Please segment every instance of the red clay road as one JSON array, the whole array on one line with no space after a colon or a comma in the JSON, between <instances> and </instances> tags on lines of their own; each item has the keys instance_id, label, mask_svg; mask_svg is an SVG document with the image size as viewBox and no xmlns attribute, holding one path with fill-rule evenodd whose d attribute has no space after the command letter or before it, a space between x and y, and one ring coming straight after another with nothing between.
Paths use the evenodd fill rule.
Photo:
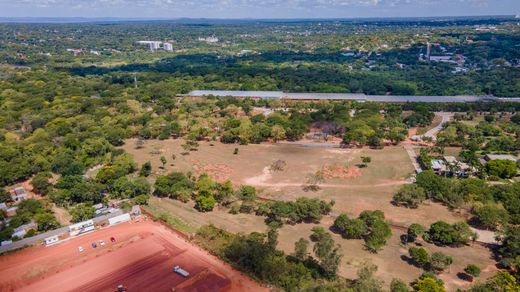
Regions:
<instances>
[{"instance_id":1,"label":"red clay road","mask_svg":"<svg viewBox=\"0 0 520 292\"><path fill-rule=\"evenodd\" d=\"M37 246L25 249L16 253L0 256L0 291L114 291L119 284L123 284L130 291L199 291L264 291L268 290L249 278L200 248L189 243L160 224L149 221L131 222L99 230L50 247ZM173 272L174 265L179 265L190 273L189 277L185 278ZM106 246L91 247L91 242L104 240ZM116 238L116 243L109 242L112 236ZM84 247L84 251L79 253L78 246Z\"/></svg>"}]
</instances>

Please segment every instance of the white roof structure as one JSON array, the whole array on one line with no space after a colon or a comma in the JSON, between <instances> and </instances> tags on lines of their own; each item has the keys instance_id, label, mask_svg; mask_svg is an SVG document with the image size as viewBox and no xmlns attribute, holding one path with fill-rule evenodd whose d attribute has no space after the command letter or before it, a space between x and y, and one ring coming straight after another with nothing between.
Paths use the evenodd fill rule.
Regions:
<instances>
[{"instance_id":1,"label":"white roof structure","mask_svg":"<svg viewBox=\"0 0 520 292\"><path fill-rule=\"evenodd\" d=\"M208 96L210 95L224 97L236 97L240 98L251 97L266 99L278 99L283 97L284 93L280 91L239 91L217 90L194 90L187 95L192 96Z\"/></svg>"},{"instance_id":2,"label":"white roof structure","mask_svg":"<svg viewBox=\"0 0 520 292\"><path fill-rule=\"evenodd\" d=\"M245 98L248 97L254 98L269 99L304 100L349 100L362 102L366 101L375 102L396 102L400 103L409 102L422 102L433 103L437 102L441 103L452 102L472 102L487 101L520 102L520 98L500 98L489 96L471 96L467 95L455 96L418 96L396 95L367 95L360 93L285 93L281 91L262 91L218 90L194 90L184 96L200 97L209 96Z\"/></svg>"},{"instance_id":3,"label":"white roof structure","mask_svg":"<svg viewBox=\"0 0 520 292\"><path fill-rule=\"evenodd\" d=\"M489 161L494 160L508 160L516 162L518 159L518 158L512 155L505 155L491 154L487 154L485 157L485 159Z\"/></svg>"}]
</instances>

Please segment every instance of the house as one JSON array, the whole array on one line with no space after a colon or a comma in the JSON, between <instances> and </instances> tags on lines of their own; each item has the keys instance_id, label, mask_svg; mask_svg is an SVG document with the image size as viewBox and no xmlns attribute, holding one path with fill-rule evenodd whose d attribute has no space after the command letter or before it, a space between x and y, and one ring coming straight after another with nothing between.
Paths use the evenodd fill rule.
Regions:
<instances>
[{"instance_id":1,"label":"house","mask_svg":"<svg viewBox=\"0 0 520 292\"><path fill-rule=\"evenodd\" d=\"M34 222L30 222L30 223L22 225L15 229L14 230L13 235L12 233L11 238L18 237L16 238L21 238L25 237L25 236L29 230L33 229L36 230L37 226Z\"/></svg>"},{"instance_id":2,"label":"house","mask_svg":"<svg viewBox=\"0 0 520 292\"><path fill-rule=\"evenodd\" d=\"M478 174L478 170L476 168L469 165L456 159L456 157L452 156L444 156L444 160L446 163L447 170L446 173L447 175L461 177L468 177L471 175L476 175Z\"/></svg>"},{"instance_id":3,"label":"house","mask_svg":"<svg viewBox=\"0 0 520 292\"><path fill-rule=\"evenodd\" d=\"M446 176L464 177L468 177L472 175L477 175L477 169L471 166L466 163L459 161L456 157L452 156L444 156L443 159L433 159L431 162L432 166L431 168L437 175Z\"/></svg>"},{"instance_id":4,"label":"house","mask_svg":"<svg viewBox=\"0 0 520 292\"><path fill-rule=\"evenodd\" d=\"M434 172L438 175L443 175L443 177L446 173L446 164L444 160L438 159L434 159L432 160L431 161L431 167Z\"/></svg>"},{"instance_id":5,"label":"house","mask_svg":"<svg viewBox=\"0 0 520 292\"><path fill-rule=\"evenodd\" d=\"M16 202L27 199L27 193L24 187L17 187L10 191L12 200Z\"/></svg>"},{"instance_id":6,"label":"house","mask_svg":"<svg viewBox=\"0 0 520 292\"><path fill-rule=\"evenodd\" d=\"M497 160L509 160L515 162L519 159L515 156L511 155L506 155L490 154L486 154L481 161L481 163L483 159L483 163L481 164L485 164L490 161Z\"/></svg>"}]
</instances>

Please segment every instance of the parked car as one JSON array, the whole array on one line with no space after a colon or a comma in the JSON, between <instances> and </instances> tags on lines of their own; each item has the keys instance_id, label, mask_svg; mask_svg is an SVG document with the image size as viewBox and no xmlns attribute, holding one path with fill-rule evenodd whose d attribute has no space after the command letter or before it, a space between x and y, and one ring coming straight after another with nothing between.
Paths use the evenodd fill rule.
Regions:
<instances>
[{"instance_id":1,"label":"parked car","mask_svg":"<svg viewBox=\"0 0 520 292\"><path fill-rule=\"evenodd\" d=\"M83 252L84 250L85 249L81 246L78 246L78 248L79 252Z\"/></svg>"},{"instance_id":2,"label":"parked car","mask_svg":"<svg viewBox=\"0 0 520 292\"><path fill-rule=\"evenodd\" d=\"M94 248L98 247L97 246L96 242L92 242L91 246Z\"/></svg>"},{"instance_id":3,"label":"parked car","mask_svg":"<svg viewBox=\"0 0 520 292\"><path fill-rule=\"evenodd\" d=\"M110 238L111 242L115 242L117 240L113 237Z\"/></svg>"},{"instance_id":4,"label":"parked car","mask_svg":"<svg viewBox=\"0 0 520 292\"><path fill-rule=\"evenodd\" d=\"M99 240L99 244L100 246L104 246L105 244L106 243L102 240Z\"/></svg>"}]
</instances>

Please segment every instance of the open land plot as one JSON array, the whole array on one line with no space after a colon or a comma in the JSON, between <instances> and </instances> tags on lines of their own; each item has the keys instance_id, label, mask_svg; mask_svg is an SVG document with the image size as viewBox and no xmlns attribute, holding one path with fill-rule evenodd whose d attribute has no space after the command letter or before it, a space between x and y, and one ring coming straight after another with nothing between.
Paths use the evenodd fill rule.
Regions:
<instances>
[{"instance_id":1,"label":"open land plot","mask_svg":"<svg viewBox=\"0 0 520 292\"><path fill-rule=\"evenodd\" d=\"M378 266L377 275L384 280L387 288L393 278L399 278L405 281L410 282L417 278L423 271L407 262L408 248L414 244L404 245L400 243L400 236L406 232L401 228L393 227L392 231L393 235L383 250L376 254L371 253L364 248L362 240L347 240L336 234L333 234L335 242L340 245L344 257L340 268L339 275L349 278L355 278L358 267L365 261L370 261ZM240 232L246 233L255 232L267 232L267 227L261 217L250 214L231 215L226 209L216 209L212 212L202 213L193 210L192 203L186 203L164 198L151 198L148 210L152 209L155 215L166 213L190 224L194 229L207 224L213 224L218 227L235 233ZM455 261L448 271L443 272L440 277L446 283L447 291L453 291L459 288L468 288L472 283L458 279L457 273L462 272L465 266L470 263L475 264L482 268L482 279L492 276L496 271L495 262L490 250L479 245L475 245L456 248L448 247L441 247L421 242L424 247L431 253L439 251L454 257ZM328 230L333 223L334 215L323 217L320 224L301 224L291 225L285 224L279 231L279 240L278 248L289 254L294 251L294 242L301 238L309 239L312 233L311 229L316 226L320 226Z\"/></svg>"},{"instance_id":2,"label":"open land plot","mask_svg":"<svg viewBox=\"0 0 520 292\"><path fill-rule=\"evenodd\" d=\"M201 142L198 150L182 156L182 140L146 140L144 147L140 149L135 148L136 139L126 140L124 148L141 165L147 161L151 161L154 174L151 179L158 174L164 174L174 171L190 171L195 174L205 173L220 181L229 179L237 186L244 184L253 185L259 190L259 197L276 200L293 200L299 197L315 197L327 200L335 200L334 213L346 212L356 216L364 210L382 210L390 220L396 224L405 225L418 222L426 225L440 219L450 222L462 220L442 205L431 203L414 210L395 207L390 202L394 193L402 185L408 183L407 179L413 171L410 159L402 146L388 147L382 150L305 147L294 145L273 145L269 144L251 145L232 145L215 142L212 147L209 142ZM328 176L318 192L306 192L301 188L307 181L309 175L325 168L342 169L353 175ZM278 159L286 161L285 170L273 172L269 170L271 164ZM368 167L359 169L356 165L361 163L361 156L370 156L372 160ZM166 157L168 161L164 170L160 169L160 156ZM235 148L239 149L238 155L233 154ZM172 155L177 157L172 161ZM345 174L340 170L338 174Z\"/></svg>"},{"instance_id":3,"label":"open land plot","mask_svg":"<svg viewBox=\"0 0 520 292\"><path fill-rule=\"evenodd\" d=\"M420 223L426 226L438 220L442 220L453 223L464 219L440 204L432 203L425 204L416 209L408 209L393 206L390 202L393 195L400 185L408 183L406 178L414 171L409 158L403 147L387 147L383 150L304 147L293 145L271 145L267 144L242 146L221 144L217 141L212 147L206 141L200 144L199 150L184 156L180 155L182 141L175 140L155 141L147 141L143 149L135 149L135 140L127 142L125 149L132 154L139 164L150 160L155 171L161 164L158 158L162 155L169 158L173 154L177 155L173 167L168 163L163 173L174 171L190 171L201 174L201 169L213 171L225 170L224 177L208 173L216 179L230 179L235 185L248 184L256 186L260 191L260 196L276 200L293 200L298 197L315 197L327 200L334 199L336 203L330 216L323 218L320 225L327 229L331 226L335 217L343 212L356 216L364 210L383 210L386 216L394 225L392 237L382 251L377 254L373 254L365 250L361 240L346 240L335 234L335 241L340 244L345 255L340 271L341 276L354 277L358 266L363 260L369 260L379 266L378 273L388 286L394 276L409 282L418 277L422 271L406 261L408 247L401 245L399 237L405 231L398 226L407 226L412 223ZM185 203L168 199L152 198L148 210L157 215L168 214L173 222L188 228L189 233L203 225L210 223L234 233L239 232L247 233L255 231L265 232L267 228L262 217L246 214L233 215L225 208L216 208L213 212L201 213L193 209L193 202ZM438 251L454 256L455 262L449 270L441 275L449 290L468 287L470 283L459 279L457 275L469 263L475 263L483 269L482 278L492 275L495 270L495 263L489 250L478 245L458 248L440 247L423 243L430 253ZM293 252L294 244L300 237L309 238L313 224L299 224L294 226L284 225L280 231L279 248L288 253ZM306 181L309 174L330 166L344 167L347 171L327 177L318 192L305 192L301 187ZM269 167L276 159L284 160L287 164L283 171L270 172ZM367 168L358 169L355 165L361 163L361 156L371 156L372 161ZM353 175L344 175L352 167L356 168ZM239 148L239 154L233 155L234 148ZM160 149L160 155L149 154Z\"/></svg>"},{"instance_id":4,"label":"open land plot","mask_svg":"<svg viewBox=\"0 0 520 292\"><path fill-rule=\"evenodd\" d=\"M125 223L112 227L99 230L50 247L37 246L0 257L0 291L114 291L119 284L123 284L129 291L185 291L265 291L263 287L199 248L190 244L160 224L145 220L137 223ZM179 265L191 274L187 279L173 272L174 265ZM92 248L90 243L104 239L106 245ZM115 244L109 241L112 236L116 238ZM83 252L79 252L78 246L86 248Z\"/></svg>"}]
</instances>

